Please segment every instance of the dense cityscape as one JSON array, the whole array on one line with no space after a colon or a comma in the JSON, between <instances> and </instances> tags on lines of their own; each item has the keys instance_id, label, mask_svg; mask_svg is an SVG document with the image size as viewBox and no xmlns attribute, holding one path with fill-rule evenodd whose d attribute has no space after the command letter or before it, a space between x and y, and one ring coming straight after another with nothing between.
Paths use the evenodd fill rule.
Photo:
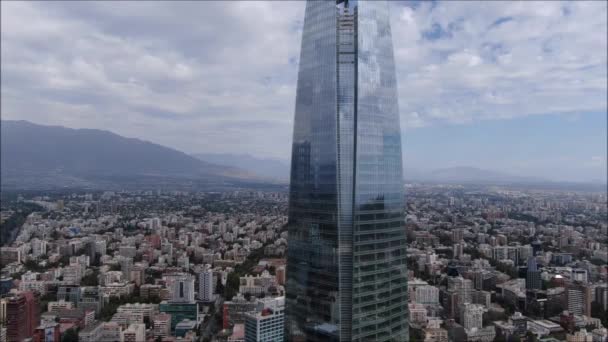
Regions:
<instances>
[{"instance_id":1,"label":"dense cityscape","mask_svg":"<svg viewBox=\"0 0 608 342\"><path fill-rule=\"evenodd\" d=\"M607 38L608 2L578 1L517 2L513 1L308 0L304 1L167 1L81 2L1 1L2 70L0 192L0 342L608 342L608 261Z\"/></svg>"},{"instance_id":2,"label":"dense cityscape","mask_svg":"<svg viewBox=\"0 0 608 342\"><path fill-rule=\"evenodd\" d=\"M2 249L1 305L2 341L42 340L51 333L57 341L272 341L282 340L287 240L287 193L243 190L218 193L158 191L14 194L2 200L2 228L14 228L15 234ZM607 333L608 285L608 257L606 193L510 190L504 187L407 184L406 189L406 226L408 237L408 292L411 341L606 341Z\"/></svg>"}]
</instances>

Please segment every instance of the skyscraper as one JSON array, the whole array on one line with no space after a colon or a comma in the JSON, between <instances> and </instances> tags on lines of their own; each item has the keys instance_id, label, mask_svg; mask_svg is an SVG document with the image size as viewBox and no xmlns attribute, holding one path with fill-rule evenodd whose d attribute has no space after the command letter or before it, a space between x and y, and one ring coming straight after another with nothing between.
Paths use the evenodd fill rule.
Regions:
<instances>
[{"instance_id":1,"label":"skyscraper","mask_svg":"<svg viewBox=\"0 0 608 342\"><path fill-rule=\"evenodd\" d=\"M403 223L403 188L401 142L395 70L389 15L389 6L387 1L307 1L303 30L297 89L292 155L289 218L289 241L286 290L286 334L290 341L406 341L408 337L407 302L406 238Z\"/></svg>"},{"instance_id":2,"label":"skyscraper","mask_svg":"<svg viewBox=\"0 0 608 342\"><path fill-rule=\"evenodd\" d=\"M530 257L527 264L526 281L526 289L531 290L538 290L542 289L541 273L537 266L536 257Z\"/></svg>"},{"instance_id":3,"label":"skyscraper","mask_svg":"<svg viewBox=\"0 0 608 342\"><path fill-rule=\"evenodd\" d=\"M40 322L39 296L37 292L25 291L27 292L21 292L9 298L7 303L6 312L6 319L7 335L8 341L21 341L33 336L35 330L38 326Z\"/></svg>"}]
</instances>

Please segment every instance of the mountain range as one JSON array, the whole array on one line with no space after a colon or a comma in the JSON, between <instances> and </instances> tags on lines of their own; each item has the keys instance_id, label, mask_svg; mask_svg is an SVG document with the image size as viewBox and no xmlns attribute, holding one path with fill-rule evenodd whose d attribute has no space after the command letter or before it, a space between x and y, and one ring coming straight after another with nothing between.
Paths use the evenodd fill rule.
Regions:
<instances>
[{"instance_id":1,"label":"mountain range","mask_svg":"<svg viewBox=\"0 0 608 342\"><path fill-rule=\"evenodd\" d=\"M166 178L196 180L202 178L216 182L222 182L234 179L249 179L257 177L240 169L206 162L174 149L138 139L128 138L106 131L93 129L74 129L57 126L43 126L24 121L1 121L1 179L3 188L58 187L73 186L94 187L123 180L125 181Z\"/></svg>"},{"instance_id":2,"label":"mountain range","mask_svg":"<svg viewBox=\"0 0 608 342\"><path fill-rule=\"evenodd\" d=\"M74 129L57 126L40 125L25 121L2 121L1 122L1 189L43 189L69 187L107 188L115 186L180 186L188 188L197 186L222 185L228 186L248 184L264 184L283 185L288 183L290 166L287 160L263 158L242 154L204 153L190 155L174 149L138 139L124 137L108 131L93 129ZM404 177L406 182L450 183L465 184L482 184L557 185L542 179L516 176L500 172L470 167L456 167L431 170L426 170L409 167L406 162Z\"/></svg>"},{"instance_id":3,"label":"mountain range","mask_svg":"<svg viewBox=\"0 0 608 342\"><path fill-rule=\"evenodd\" d=\"M211 153L200 153L192 155L201 160L220 165L224 165L248 171L255 174L280 181L289 181L290 164L288 161L284 160L269 158L259 158L246 154L233 154Z\"/></svg>"}]
</instances>

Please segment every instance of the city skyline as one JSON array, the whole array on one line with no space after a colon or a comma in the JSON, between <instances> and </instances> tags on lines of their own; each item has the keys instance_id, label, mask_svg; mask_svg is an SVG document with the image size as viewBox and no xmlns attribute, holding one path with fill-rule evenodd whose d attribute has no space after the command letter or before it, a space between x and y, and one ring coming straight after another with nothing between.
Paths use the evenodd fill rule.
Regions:
<instances>
[{"instance_id":1,"label":"city skyline","mask_svg":"<svg viewBox=\"0 0 608 342\"><path fill-rule=\"evenodd\" d=\"M83 4L63 3L58 4L3 2L2 7L2 119L27 120L37 123L103 129L176 148L188 153L209 152L233 153L241 151L260 157L288 159L293 102L304 3L223 2L169 6L165 3L125 3L119 8L102 3ZM461 3L391 2L391 21L396 49L397 80L400 90L403 148L406 168L434 168L469 166L561 181L606 180L606 4L601 2L546 2L528 6L511 2L483 4ZM26 28L19 24L25 19L37 23ZM168 18L176 14L182 18L178 24ZM251 17L265 17L265 21L255 22ZM430 152L420 153L422 145Z\"/></svg>"},{"instance_id":2,"label":"city skyline","mask_svg":"<svg viewBox=\"0 0 608 342\"><path fill-rule=\"evenodd\" d=\"M1 1L0 242L0 342L44 341L335 342L491 342L608 341L608 99L608 2L576 1L571 2L344 0L302 0L294 1L89 1Z\"/></svg>"}]
</instances>

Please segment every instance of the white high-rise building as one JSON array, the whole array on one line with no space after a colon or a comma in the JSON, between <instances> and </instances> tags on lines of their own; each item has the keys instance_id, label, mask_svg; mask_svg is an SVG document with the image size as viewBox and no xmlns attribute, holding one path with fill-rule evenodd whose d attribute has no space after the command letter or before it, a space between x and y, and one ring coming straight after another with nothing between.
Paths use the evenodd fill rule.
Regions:
<instances>
[{"instance_id":1,"label":"white high-rise building","mask_svg":"<svg viewBox=\"0 0 608 342\"><path fill-rule=\"evenodd\" d=\"M419 304L428 305L434 305L439 304L439 290L437 287L429 285L422 286L416 287L415 292L415 302Z\"/></svg>"},{"instance_id":2,"label":"white high-rise building","mask_svg":"<svg viewBox=\"0 0 608 342\"><path fill-rule=\"evenodd\" d=\"M584 293L580 289L572 288L567 290L567 297L568 311L569 311L577 315L582 315L584 312Z\"/></svg>"},{"instance_id":3,"label":"white high-rise building","mask_svg":"<svg viewBox=\"0 0 608 342\"><path fill-rule=\"evenodd\" d=\"M123 278L127 281L125 282L130 282L131 280L131 272L133 269L133 259L129 257L126 257L121 260L120 265L121 263L121 270L123 274Z\"/></svg>"},{"instance_id":4,"label":"white high-rise building","mask_svg":"<svg viewBox=\"0 0 608 342\"><path fill-rule=\"evenodd\" d=\"M278 297L271 301L264 301L264 307L261 312L253 312L246 315L245 320L245 342L263 342L284 341L284 313L285 297Z\"/></svg>"},{"instance_id":5,"label":"white high-rise building","mask_svg":"<svg viewBox=\"0 0 608 342\"><path fill-rule=\"evenodd\" d=\"M459 304L472 303L472 299L473 283L471 280L464 278L460 276L458 277L448 277L448 290L453 291L457 293L458 297Z\"/></svg>"},{"instance_id":6,"label":"white high-rise building","mask_svg":"<svg viewBox=\"0 0 608 342\"><path fill-rule=\"evenodd\" d=\"M171 302L183 302L190 303L194 301L194 277L188 274L184 274L174 278L171 285Z\"/></svg>"},{"instance_id":7,"label":"white high-rise building","mask_svg":"<svg viewBox=\"0 0 608 342\"><path fill-rule=\"evenodd\" d=\"M199 274L199 299L205 302L210 302L214 300L214 282L213 271L208 264L204 271Z\"/></svg>"},{"instance_id":8,"label":"white high-rise building","mask_svg":"<svg viewBox=\"0 0 608 342\"><path fill-rule=\"evenodd\" d=\"M463 326L466 330L470 330L475 328L480 330L483 326L483 313L487 310L481 305L467 303L461 306L461 322Z\"/></svg>"},{"instance_id":9,"label":"white high-rise building","mask_svg":"<svg viewBox=\"0 0 608 342\"><path fill-rule=\"evenodd\" d=\"M41 240L36 238L31 241L32 253L32 255L36 258L43 256L47 254L47 250L48 242L45 240Z\"/></svg>"},{"instance_id":10,"label":"white high-rise building","mask_svg":"<svg viewBox=\"0 0 608 342\"><path fill-rule=\"evenodd\" d=\"M160 218L156 217L156 218L151 219L150 225L152 230L155 230L160 228L161 226L161 222Z\"/></svg>"}]
</instances>

